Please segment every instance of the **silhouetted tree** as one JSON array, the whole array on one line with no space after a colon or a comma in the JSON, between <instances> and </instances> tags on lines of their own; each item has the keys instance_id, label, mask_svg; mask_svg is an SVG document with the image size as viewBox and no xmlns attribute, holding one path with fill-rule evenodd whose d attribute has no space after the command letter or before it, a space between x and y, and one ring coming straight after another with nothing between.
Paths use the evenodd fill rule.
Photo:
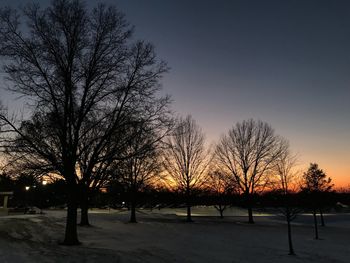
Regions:
<instances>
[{"instance_id":1,"label":"silhouetted tree","mask_svg":"<svg viewBox=\"0 0 350 263\"><path fill-rule=\"evenodd\" d=\"M40 181L36 177L35 175L25 174L18 174L17 176L13 177L15 181L15 194L18 199L19 199L19 203L21 206L25 206L26 210L25 212L27 212L28 208L31 206L40 206L39 201L36 197L36 196L41 185L40 186Z\"/></svg>"},{"instance_id":2,"label":"silhouetted tree","mask_svg":"<svg viewBox=\"0 0 350 263\"><path fill-rule=\"evenodd\" d=\"M0 191L13 191L15 187L15 183L14 179L10 176L3 172L1 172L0 175Z\"/></svg>"},{"instance_id":3,"label":"silhouetted tree","mask_svg":"<svg viewBox=\"0 0 350 263\"><path fill-rule=\"evenodd\" d=\"M127 162L139 155L143 155L148 151L155 148L156 146L167 133L172 125L172 119L168 110L169 102L168 97L158 99L154 96L155 90L149 90L144 86L142 92L147 91L151 93L139 94L138 100L125 104L124 108L120 109L120 122L112 129L108 141L105 137L105 131L110 129L101 127L101 125L90 130L87 136L92 139L82 143L82 152L81 157L78 161L81 176L79 182L81 193L81 220L80 225L89 225L88 216L89 201L91 193L102 187L105 187L109 180L118 180L122 178L116 178L117 173L114 170L116 164ZM140 137L141 126L142 128L142 135L144 140L142 144L136 138ZM131 145L138 142L138 145L131 150Z\"/></svg>"},{"instance_id":4,"label":"silhouetted tree","mask_svg":"<svg viewBox=\"0 0 350 263\"><path fill-rule=\"evenodd\" d=\"M69 245L79 244L76 225L77 217L77 206L79 198L79 175L76 168L82 154L86 149L81 146L83 142L98 140L98 146L94 156L108 144L116 127L120 125L124 110L133 108L138 104L155 99L159 86L159 77L167 70L165 63L157 61L152 45L139 41L135 43L130 43L131 29L123 15L114 8L100 4L90 12L81 1L63 0L54 0L48 8L42 9L37 5L28 6L23 13L27 22L24 26L20 25L22 16L15 10L3 7L0 12L0 55L5 58L5 69L11 84L11 90L30 99L33 104L32 115L18 125L4 114L0 116L1 121L6 124L6 149L19 157L26 156L30 159L39 160L62 176L66 181L68 209L64 244ZM105 128L96 139L88 133L96 127ZM93 161L91 166L96 166ZM27 26L26 30L20 31Z\"/></svg>"},{"instance_id":5,"label":"silhouetted tree","mask_svg":"<svg viewBox=\"0 0 350 263\"><path fill-rule=\"evenodd\" d=\"M154 181L160 178L160 161L159 161L160 139L159 135L146 124L141 122L142 123L137 123L132 127L130 127L131 133L134 137L129 142L123 153L127 158L117 161L113 167L114 171L114 177L126 186L130 204L130 222L136 223L136 208L138 201L138 197L139 191L143 189Z\"/></svg>"},{"instance_id":6,"label":"silhouetted tree","mask_svg":"<svg viewBox=\"0 0 350 263\"><path fill-rule=\"evenodd\" d=\"M291 197L290 193L292 189L296 184L298 173L294 171L297 161L296 155L292 155L289 149L287 142L286 143L286 150L279 155L275 162L275 169L277 176L277 189L281 190L284 200L284 208L282 212L285 217L287 224L288 229L288 233L289 255L295 255L292 239L292 232L291 223L295 218L300 209L295 207L291 206Z\"/></svg>"},{"instance_id":7,"label":"silhouetted tree","mask_svg":"<svg viewBox=\"0 0 350 263\"><path fill-rule=\"evenodd\" d=\"M215 152L216 160L223 171L229 172L235 181L244 197L248 209L249 223L254 223L252 209L253 203L252 196L258 191L263 189L269 182L269 176L274 165L274 161L284 152L285 146L281 137L276 135L270 125L261 121L255 121L250 119L236 124L226 135L222 137L217 146Z\"/></svg>"},{"instance_id":8,"label":"silhouetted tree","mask_svg":"<svg viewBox=\"0 0 350 263\"><path fill-rule=\"evenodd\" d=\"M206 184L205 182L206 187L209 191L215 198L216 203L214 206L216 210L220 213L220 218L224 218L223 214L225 210L229 204L227 198L232 195L238 193L239 191L238 187L230 174L225 173L220 170L216 170L212 166L206 177Z\"/></svg>"},{"instance_id":9,"label":"silhouetted tree","mask_svg":"<svg viewBox=\"0 0 350 263\"><path fill-rule=\"evenodd\" d=\"M320 169L316 163L311 163L307 171L303 175L302 186L302 190L309 194L310 199L311 197L311 202L313 213L315 232L315 239L319 238L318 232L317 219L317 209L319 209L321 217L322 224L324 227L324 222L323 215L321 207L322 195L323 193L328 192L332 189L333 185L331 182L332 181L330 177L327 178L327 175Z\"/></svg>"},{"instance_id":10,"label":"silhouetted tree","mask_svg":"<svg viewBox=\"0 0 350 263\"><path fill-rule=\"evenodd\" d=\"M187 221L192 222L191 212L193 190L202 186L205 178L205 172L209 163L208 155L205 149L205 143L204 134L191 116L187 116L185 119L181 118L178 120L174 129L167 139L163 155L163 164L165 171L169 177L170 183L171 184L185 194L187 210Z\"/></svg>"}]
</instances>

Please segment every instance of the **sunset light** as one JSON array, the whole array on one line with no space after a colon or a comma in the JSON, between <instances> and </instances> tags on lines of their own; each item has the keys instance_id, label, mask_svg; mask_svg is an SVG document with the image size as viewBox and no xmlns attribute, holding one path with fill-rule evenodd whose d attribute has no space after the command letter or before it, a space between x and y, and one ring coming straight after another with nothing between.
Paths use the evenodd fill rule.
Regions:
<instances>
[{"instance_id":1,"label":"sunset light","mask_svg":"<svg viewBox=\"0 0 350 263\"><path fill-rule=\"evenodd\" d=\"M0 231L0 262L208 262L283 263L296 261L310 263L349 262L350 182L350 1L332 0L219 0L166 1L162 0L1 0L0 5Z\"/></svg>"}]
</instances>

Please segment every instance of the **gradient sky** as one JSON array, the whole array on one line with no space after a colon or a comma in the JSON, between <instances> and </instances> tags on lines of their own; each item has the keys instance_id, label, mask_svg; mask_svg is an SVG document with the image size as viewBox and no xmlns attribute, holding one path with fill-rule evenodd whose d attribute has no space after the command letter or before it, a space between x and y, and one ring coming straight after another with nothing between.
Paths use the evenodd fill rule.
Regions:
<instances>
[{"instance_id":1,"label":"gradient sky","mask_svg":"<svg viewBox=\"0 0 350 263\"><path fill-rule=\"evenodd\" d=\"M131 24L136 26L135 37L150 41L155 45L158 55L169 63L171 70L163 79L164 90L173 96L173 110L182 115L191 114L202 127L207 136L209 142L214 142L237 122L249 118L260 119L271 124L277 133L287 138L290 142L292 149L300 155L300 161L305 169L310 162L316 162L333 180L337 186L350 185L350 1L330 0L251 1L247 0L235 1L175 0L110 0L104 2L117 5L126 15ZM28 2L24 0L11 0L10 5L15 6ZM100 1L87 1L90 6ZM36 1L43 4L48 1ZM7 2L2 0L0 6Z\"/></svg>"}]
</instances>

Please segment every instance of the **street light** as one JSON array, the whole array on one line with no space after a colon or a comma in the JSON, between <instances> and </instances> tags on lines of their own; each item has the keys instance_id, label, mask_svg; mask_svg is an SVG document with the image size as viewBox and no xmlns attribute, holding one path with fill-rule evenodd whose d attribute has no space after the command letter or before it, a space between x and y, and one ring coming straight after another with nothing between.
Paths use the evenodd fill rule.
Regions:
<instances>
[{"instance_id":1,"label":"street light","mask_svg":"<svg viewBox=\"0 0 350 263\"><path fill-rule=\"evenodd\" d=\"M25 193L24 200L25 198L25 209L24 213L26 214L28 210L28 199L27 201L28 197L28 195L29 194ZM28 191L29 193L30 187L30 186L25 186L25 189L27 193Z\"/></svg>"},{"instance_id":2,"label":"street light","mask_svg":"<svg viewBox=\"0 0 350 263\"><path fill-rule=\"evenodd\" d=\"M46 180L42 180L42 187L40 188L41 192L41 194L45 197L44 193L45 189L45 185L46 186L48 182ZM40 209L40 214L43 214L43 208L44 204L42 203L41 202ZM49 200L45 199L47 203L47 201Z\"/></svg>"}]
</instances>

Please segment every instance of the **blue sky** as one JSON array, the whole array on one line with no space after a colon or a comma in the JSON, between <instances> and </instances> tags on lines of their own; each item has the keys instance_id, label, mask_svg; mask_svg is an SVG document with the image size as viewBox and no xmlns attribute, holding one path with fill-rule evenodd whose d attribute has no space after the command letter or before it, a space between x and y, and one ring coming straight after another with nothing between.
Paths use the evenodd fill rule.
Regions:
<instances>
[{"instance_id":1,"label":"blue sky","mask_svg":"<svg viewBox=\"0 0 350 263\"><path fill-rule=\"evenodd\" d=\"M131 24L135 25L135 37L147 40L154 44L160 57L168 62L171 70L163 79L164 90L173 96L173 107L180 115L192 114L206 133L209 142L214 142L236 122L249 118L260 119L270 123L279 134L289 139L292 147L300 155L302 163L307 166L309 162L316 162L331 176L340 183L350 183L350 17L350 2L337 0L255 1L244 0L238 1L172 0L110 0L105 3L116 4L126 15ZM11 5L15 6L29 1L19 0L11 0ZM90 7L99 1L86 1ZM48 1L37 1L43 3Z\"/></svg>"}]
</instances>

